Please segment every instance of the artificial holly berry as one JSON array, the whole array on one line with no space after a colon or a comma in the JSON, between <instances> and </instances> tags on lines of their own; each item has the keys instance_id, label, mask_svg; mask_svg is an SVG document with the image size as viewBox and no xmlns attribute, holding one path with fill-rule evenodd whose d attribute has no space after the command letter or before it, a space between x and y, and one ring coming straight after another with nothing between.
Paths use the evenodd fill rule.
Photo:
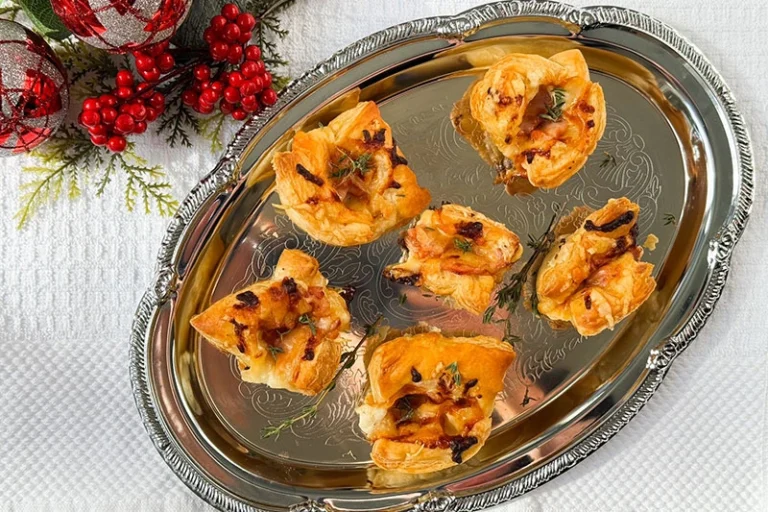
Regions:
<instances>
[{"instance_id":1,"label":"artificial holly berry","mask_svg":"<svg viewBox=\"0 0 768 512\"><path fill-rule=\"evenodd\" d=\"M107 146L111 151L116 152L121 152L126 149L127 143L126 138L122 136L113 136L108 139Z\"/></svg>"},{"instance_id":2,"label":"artificial holly berry","mask_svg":"<svg viewBox=\"0 0 768 512\"><path fill-rule=\"evenodd\" d=\"M201 82L205 81L210 80L211 74L210 67L204 64L199 64L194 67L193 72L195 79Z\"/></svg>"},{"instance_id":3,"label":"artificial holly berry","mask_svg":"<svg viewBox=\"0 0 768 512\"><path fill-rule=\"evenodd\" d=\"M113 124L118 116L118 111L114 108L106 106L101 108L101 118L102 122L108 125Z\"/></svg>"},{"instance_id":4,"label":"artificial holly berry","mask_svg":"<svg viewBox=\"0 0 768 512\"><path fill-rule=\"evenodd\" d=\"M234 45L230 47L229 52L227 56L227 61L231 64L238 64L242 61L243 55L243 51L242 46L236 46Z\"/></svg>"},{"instance_id":5,"label":"artificial holly berry","mask_svg":"<svg viewBox=\"0 0 768 512\"><path fill-rule=\"evenodd\" d=\"M113 92L101 95L97 98L87 98L83 103L83 110L79 117L79 121L88 131L94 144L105 146L112 151L118 152L124 150L127 145L126 135L145 133L148 127L148 123L154 121L165 108L165 97L162 93L153 90L152 85L145 82L135 84L134 78L128 70L122 70L117 73L115 80L117 87Z\"/></svg>"},{"instance_id":6,"label":"artificial holly berry","mask_svg":"<svg viewBox=\"0 0 768 512\"><path fill-rule=\"evenodd\" d=\"M214 32L218 32L224 29L228 23L227 18L220 14L213 17L210 22L210 26Z\"/></svg>"},{"instance_id":7,"label":"artificial holly berry","mask_svg":"<svg viewBox=\"0 0 768 512\"><path fill-rule=\"evenodd\" d=\"M261 59L261 51L259 47L255 45L248 45L245 50L245 58L250 61L256 61Z\"/></svg>"},{"instance_id":8,"label":"artificial holly berry","mask_svg":"<svg viewBox=\"0 0 768 512\"><path fill-rule=\"evenodd\" d=\"M98 99L93 98L88 98L84 101L83 106L83 111L98 110L100 108Z\"/></svg>"},{"instance_id":9,"label":"artificial holly berry","mask_svg":"<svg viewBox=\"0 0 768 512\"><path fill-rule=\"evenodd\" d=\"M132 87L119 86L115 91L115 94L118 98L122 100L126 100L132 96L134 92L132 88Z\"/></svg>"},{"instance_id":10,"label":"artificial holly berry","mask_svg":"<svg viewBox=\"0 0 768 512\"><path fill-rule=\"evenodd\" d=\"M244 120L249 114L258 112L277 101L277 94L271 89L272 75L266 70L260 47L249 43L257 23L256 18L249 13L243 13L235 4L225 4L220 13L213 17L202 35L208 47L208 56L196 57L188 64L178 67L177 60L167 41L142 47L133 52L136 71L142 80L136 79L129 70L120 70L115 77L116 88L109 93L85 100L78 120L88 131L94 144L104 145L113 151L123 151L127 146L127 136L144 133L165 110L166 98L158 89L173 90L177 85L185 88L181 93L181 103L201 114L210 114L216 109L236 120Z\"/></svg>"},{"instance_id":11,"label":"artificial holly berry","mask_svg":"<svg viewBox=\"0 0 768 512\"><path fill-rule=\"evenodd\" d=\"M221 13L225 19L230 21L234 21L239 17L240 13L239 7L234 4L230 3L226 4L222 7Z\"/></svg>"},{"instance_id":12,"label":"artificial holly berry","mask_svg":"<svg viewBox=\"0 0 768 512\"><path fill-rule=\"evenodd\" d=\"M157 67L152 67L152 68L139 72L145 80L149 82L154 82L160 79L161 74L160 71Z\"/></svg>"},{"instance_id":13,"label":"artificial holly berry","mask_svg":"<svg viewBox=\"0 0 768 512\"><path fill-rule=\"evenodd\" d=\"M161 73L168 73L174 68L175 64L175 60L172 54L168 53L163 53L156 58L156 64Z\"/></svg>"},{"instance_id":14,"label":"artificial holly berry","mask_svg":"<svg viewBox=\"0 0 768 512\"><path fill-rule=\"evenodd\" d=\"M106 145L108 141L108 137L105 135L97 135L91 134L90 138L92 143L97 146L102 146Z\"/></svg>"},{"instance_id":15,"label":"artificial holly berry","mask_svg":"<svg viewBox=\"0 0 768 512\"><path fill-rule=\"evenodd\" d=\"M165 110L165 97L162 93L158 92L154 92L150 98L149 97L149 102L151 107L161 112Z\"/></svg>"},{"instance_id":16,"label":"artificial holly berry","mask_svg":"<svg viewBox=\"0 0 768 512\"><path fill-rule=\"evenodd\" d=\"M115 79L117 87L132 87L134 82L133 77L130 71L126 70L120 70L117 74Z\"/></svg>"},{"instance_id":17,"label":"artificial holly berry","mask_svg":"<svg viewBox=\"0 0 768 512\"><path fill-rule=\"evenodd\" d=\"M256 25L256 19L252 14L248 13L242 13L237 16L236 22L238 26L242 32L247 32L252 30Z\"/></svg>"},{"instance_id":18,"label":"artificial holly berry","mask_svg":"<svg viewBox=\"0 0 768 512\"><path fill-rule=\"evenodd\" d=\"M155 109L152 107L148 107L147 110L147 116L146 120L149 122L153 122L154 121L158 118L160 114L157 109Z\"/></svg>"},{"instance_id":19,"label":"artificial holly berry","mask_svg":"<svg viewBox=\"0 0 768 512\"><path fill-rule=\"evenodd\" d=\"M141 103L134 103L131 108L130 114L134 120L138 122L142 122L146 120L147 114L147 108Z\"/></svg>"},{"instance_id":20,"label":"artificial holly berry","mask_svg":"<svg viewBox=\"0 0 768 512\"><path fill-rule=\"evenodd\" d=\"M276 92L272 89L267 89L262 92L260 96L260 101L265 105L270 106L275 104L278 98Z\"/></svg>"},{"instance_id":21,"label":"artificial holly berry","mask_svg":"<svg viewBox=\"0 0 768 512\"><path fill-rule=\"evenodd\" d=\"M192 90L185 90L182 94L182 101L186 106L191 106L195 105L198 99L198 95Z\"/></svg>"}]
</instances>

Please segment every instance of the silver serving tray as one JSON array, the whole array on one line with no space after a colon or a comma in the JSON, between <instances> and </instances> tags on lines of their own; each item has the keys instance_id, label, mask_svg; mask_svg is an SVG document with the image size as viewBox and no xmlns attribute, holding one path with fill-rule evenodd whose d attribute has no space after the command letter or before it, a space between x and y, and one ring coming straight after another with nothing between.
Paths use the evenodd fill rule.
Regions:
<instances>
[{"instance_id":1,"label":"silver serving tray","mask_svg":"<svg viewBox=\"0 0 768 512\"><path fill-rule=\"evenodd\" d=\"M189 194L171 223L159 253L157 279L139 304L131 336L130 369L136 403L154 444L174 472L203 499L222 510L477 510L521 495L576 464L608 440L635 415L657 389L674 358L696 337L721 293L728 272L732 250L745 227L753 196L751 144L729 89L702 54L672 29L646 15L615 7L574 8L557 2L513 2L484 5L456 16L421 19L386 29L349 46L289 85L273 108L244 126L216 168ZM288 143L295 129L328 120L355 98L358 88L362 99L376 100L422 185L429 187L436 205L443 200L467 204L503 222L522 237L541 234L556 204L600 206L610 197L627 196L641 204L640 233L655 233L661 241L645 258L656 265L657 291L637 313L600 337L582 339L573 331L553 331L546 322L521 309L516 318L518 360L507 376L506 389L496 404L493 436L475 458L453 469L422 477L399 477L373 469L353 408L363 389L364 377L360 362L346 373L315 419L275 438L261 439L260 428L296 413L308 402L307 397L240 382L232 360L196 337L187 320L213 301L269 273L283 247L299 247L315 255L333 286L354 285L359 289L351 309L357 330L381 312L395 328L425 321L448 330L488 331L475 317L445 308L439 301L380 279L382 266L399 258L395 232L365 246L338 249L311 240L275 209L270 156ZM579 46L606 95L608 118L606 133L586 167L559 189L512 196L493 184L493 172L454 131L449 120L450 108L493 56L505 51L550 53ZM408 292L408 302L399 304L400 292Z\"/></svg>"}]
</instances>

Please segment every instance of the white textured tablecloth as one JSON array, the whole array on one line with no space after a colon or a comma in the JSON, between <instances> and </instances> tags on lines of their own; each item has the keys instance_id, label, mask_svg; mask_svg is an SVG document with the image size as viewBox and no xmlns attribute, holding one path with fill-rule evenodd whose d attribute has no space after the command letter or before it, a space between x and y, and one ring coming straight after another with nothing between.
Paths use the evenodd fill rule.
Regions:
<instances>
[{"instance_id":1,"label":"white textured tablecloth","mask_svg":"<svg viewBox=\"0 0 768 512\"><path fill-rule=\"evenodd\" d=\"M113 185L102 199L87 197L74 202L63 201L38 215L24 231L17 231L12 217L16 209L22 159L0 160L0 281L3 285L0 318L0 511L182 511L210 509L181 483L156 453L139 420L130 390L127 366L128 334L136 304L152 277L155 258L168 219L124 212L120 187ZM766 106L768 102L768 40L765 33L768 5L764 0L719 1L675 0L612 0L616 4L644 11L677 28L708 56L731 87L746 118L756 149L757 199L748 230L736 250L726 291L701 336L675 363L662 387L644 410L608 444L568 473L498 510L513 511L735 510L768 511L768 301L766 180L761 171L766 161ZM482 2L454 0L298 0L284 17L290 36L282 43L294 77L345 45L376 30L417 17L455 13ZM198 151L168 150L160 139L148 139L138 151L165 165L181 198L216 161L202 142Z\"/></svg>"}]
</instances>

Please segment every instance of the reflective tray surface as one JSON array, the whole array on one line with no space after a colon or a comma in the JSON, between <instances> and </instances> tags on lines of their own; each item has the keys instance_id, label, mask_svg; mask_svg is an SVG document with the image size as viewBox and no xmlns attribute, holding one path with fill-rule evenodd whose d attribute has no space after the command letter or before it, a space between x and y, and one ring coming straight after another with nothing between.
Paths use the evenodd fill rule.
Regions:
<instances>
[{"instance_id":1,"label":"reflective tray surface","mask_svg":"<svg viewBox=\"0 0 768 512\"><path fill-rule=\"evenodd\" d=\"M157 280L139 305L131 337L131 376L138 408L156 447L180 478L206 501L223 510L475 510L516 497L561 473L594 451L630 420L655 391L675 357L694 339L721 293L729 267L731 251L744 229L752 200L752 160L749 139L727 86L698 50L667 26L642 14L614 7L575 8L554 2L503 2L482 6L456 16L416 20L380 32L347 47L287 87L276 106L244 126L217 167L190 193L172 222L159 255ZM299 248L317 257L332 286L352 285L358 290L350 308L357 334L381 313L390 327L405 328L423 321L452 333L501 333L469 313L449 309L433 296L381 279L382 268L401 257L395 231L373 243L351 248L331 247L310 238L279 211L271 164L272 153L284 149L296 130L326 122L359 100L375 100L423 187L430 189L435 206L445 201L468 205L504 223L522 238L541 235L558 205L601 207L609 198L625 196L640 204L640 241L653 232L660 240L643 258L656 266L657 291L633 316L595 338L582 338L573 330L553 330L544 320L521 308L514 319L518 357L508 374L493 415L494 432L479 454L465 464L431 475L409 476L380 472L369 461L370 446L359 429L354 409L365 388L362 360L346 372L313 421L298 424L277 438L261 439L260 429L298 413L312 398L240 381L234 360L200 339L189 326L189 318L216 300L270 274L283 248ZM491 63L509 51L548 55L571 48L582 49L594 80L603 86L608 107L606 132L585 168L559 188L512 195L493 182L494 172L453 129L449 116L454 103Z\"/></svg>"}]
</instances>

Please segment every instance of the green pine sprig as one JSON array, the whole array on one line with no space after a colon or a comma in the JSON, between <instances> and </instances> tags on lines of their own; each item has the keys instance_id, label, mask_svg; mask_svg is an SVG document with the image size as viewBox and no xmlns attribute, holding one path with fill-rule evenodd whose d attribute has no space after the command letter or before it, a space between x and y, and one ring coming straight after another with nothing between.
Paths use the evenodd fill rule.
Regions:
<instances>
[{"instance_id":1,"label":"green pine sprig","mask_svg":"<svg viewBox=\"0 0 768 512\"><path fill-rule=\"evenodd\" d=\"M73 124L60 128L46 144L30 153L39 162L22 168L22 172L32 178L21 185L20 208L15 216L18 228L22 228L41 207L54 203L63 196L73 200L81 196L86 187L93 188L96 196L102 196L111 182L120 174L125 180L124 200L126 208L131 212L135 209L137 202L141 203L145 212L149 213L154 210L163 215L171 215L179 205L170 193L170 184L166 182L163 170L158 166L149 166L145 160L135 154L135 145L131 142L123 153L111 153L106 149L92 144L87 134Z\"/></svg>"},{"instance_id":2,"label":"green pine sprig","mask_svg":"<svg viewBox=\"0 0 768 512\"><path fill-rule=\"evenodd\" d=\"M114 84L114 77L119 69L128 67L128 59L124 56L115 56L80 41L71 39L66 39L51 45L67 70L70 86L70 93L73 100L80 101L90 96L94 96L109 92Z\"/></svg>"},{"instance_id":3,"label":"green pine sprig","mask_svg":"<svg viewBox=\"0 0 768 512\"><path fill-rule=\"evenodd\" d=\"M227 122L230 118L221 111L199 120L199 134L210 143L210 149L212 153L217 153L224 148L222 141L222 134Z\"/></svg>"},{"instance_id":4,"label":"green pine sprig","mask_svg":"<svg viewBox=\"0 0 768 512\"><path fill-rule=\"evenodd\" d=\"M121 154L114 154L91 143L86 132L73 124L61 128L46 144L31 153L39 162L24 167L22 171L32 179L21 185L21 205L16 217L20 229L43 206L65 197L72 199L80 197L87 188L92 188L97 198L105 193L110 183L117 180L124 184L124 204L130 212L140 205L145 212L156 211L163 215L172 215L179 204L173 197L163 169L156 165L150 165L136 153L134 142ZM85 98L109 92L114 86L114 77L119 69L131 68L126 56L115 56L74 39L55 37L52 25L49 41L68 72L71 98L78 103ZM212 153L220 152L224 146L222 141L225 129L230 122L222 112L201 119L182 103L180 81L191 79L184 74L170 80L158 88L167 98L166 109L158 120L156 132L164 136L169 146L192 146L192 135L197 135L209 141ZM287 63L277 51L277 41L288 34L280 25L279 14L294 1L252 0L245 7L261 21L255 35L255 41L262 49L263 59L273 74L275 87L278 91L289 80L275 72L277 68ZM24 2L0 0L0 15L13 20L24 6ZM39 2L29 0L27 4L36 6ZM194 54L186 57L196 59Z\"/></svg>"},{"instance_id":5,"label":"green pine sprig","mask_svg":"<svg viewBox=\"0 0 768 512\"><path fill-rule=\"evenodd\" d=\"M0 18L5 19L12 21L15 21L17 16L22 9L20 5L13 1L9 0L4 1L0 2Z\"/></svg>"},{"instance_id":6,"label":"green pine sprig","mask_svg":"<svg viewBox=\"0 0 768 512\"><path fill-rule=\"evenodd\" d=\"M159 118L156 130L156 135L165 135L166 143L172 148L182 145L191 149L192 143L189 133L201 134L200 120L193 113L190 107L184 104L182 100L183 88L175 88L166 98L166 109Z\"/></svg>"},{"instance_id":7,"label":"green pine sprig","mask_svg":"<svg viewBox=\"0 0 768 512\"><path fill-rule=\"evenodd\" d=\"M277 90L282 89L291 80L288 76L283 74L279 69L289 64L279 52L277 43L288 35L288 31L282 28L279 17L282 12L293 4L295 0L249 0L245 6L245 10L254 14L260 20L254 33L256 44L262 49L262 59L273 75L273 82Z\"/></svg>"}]
</instances>

